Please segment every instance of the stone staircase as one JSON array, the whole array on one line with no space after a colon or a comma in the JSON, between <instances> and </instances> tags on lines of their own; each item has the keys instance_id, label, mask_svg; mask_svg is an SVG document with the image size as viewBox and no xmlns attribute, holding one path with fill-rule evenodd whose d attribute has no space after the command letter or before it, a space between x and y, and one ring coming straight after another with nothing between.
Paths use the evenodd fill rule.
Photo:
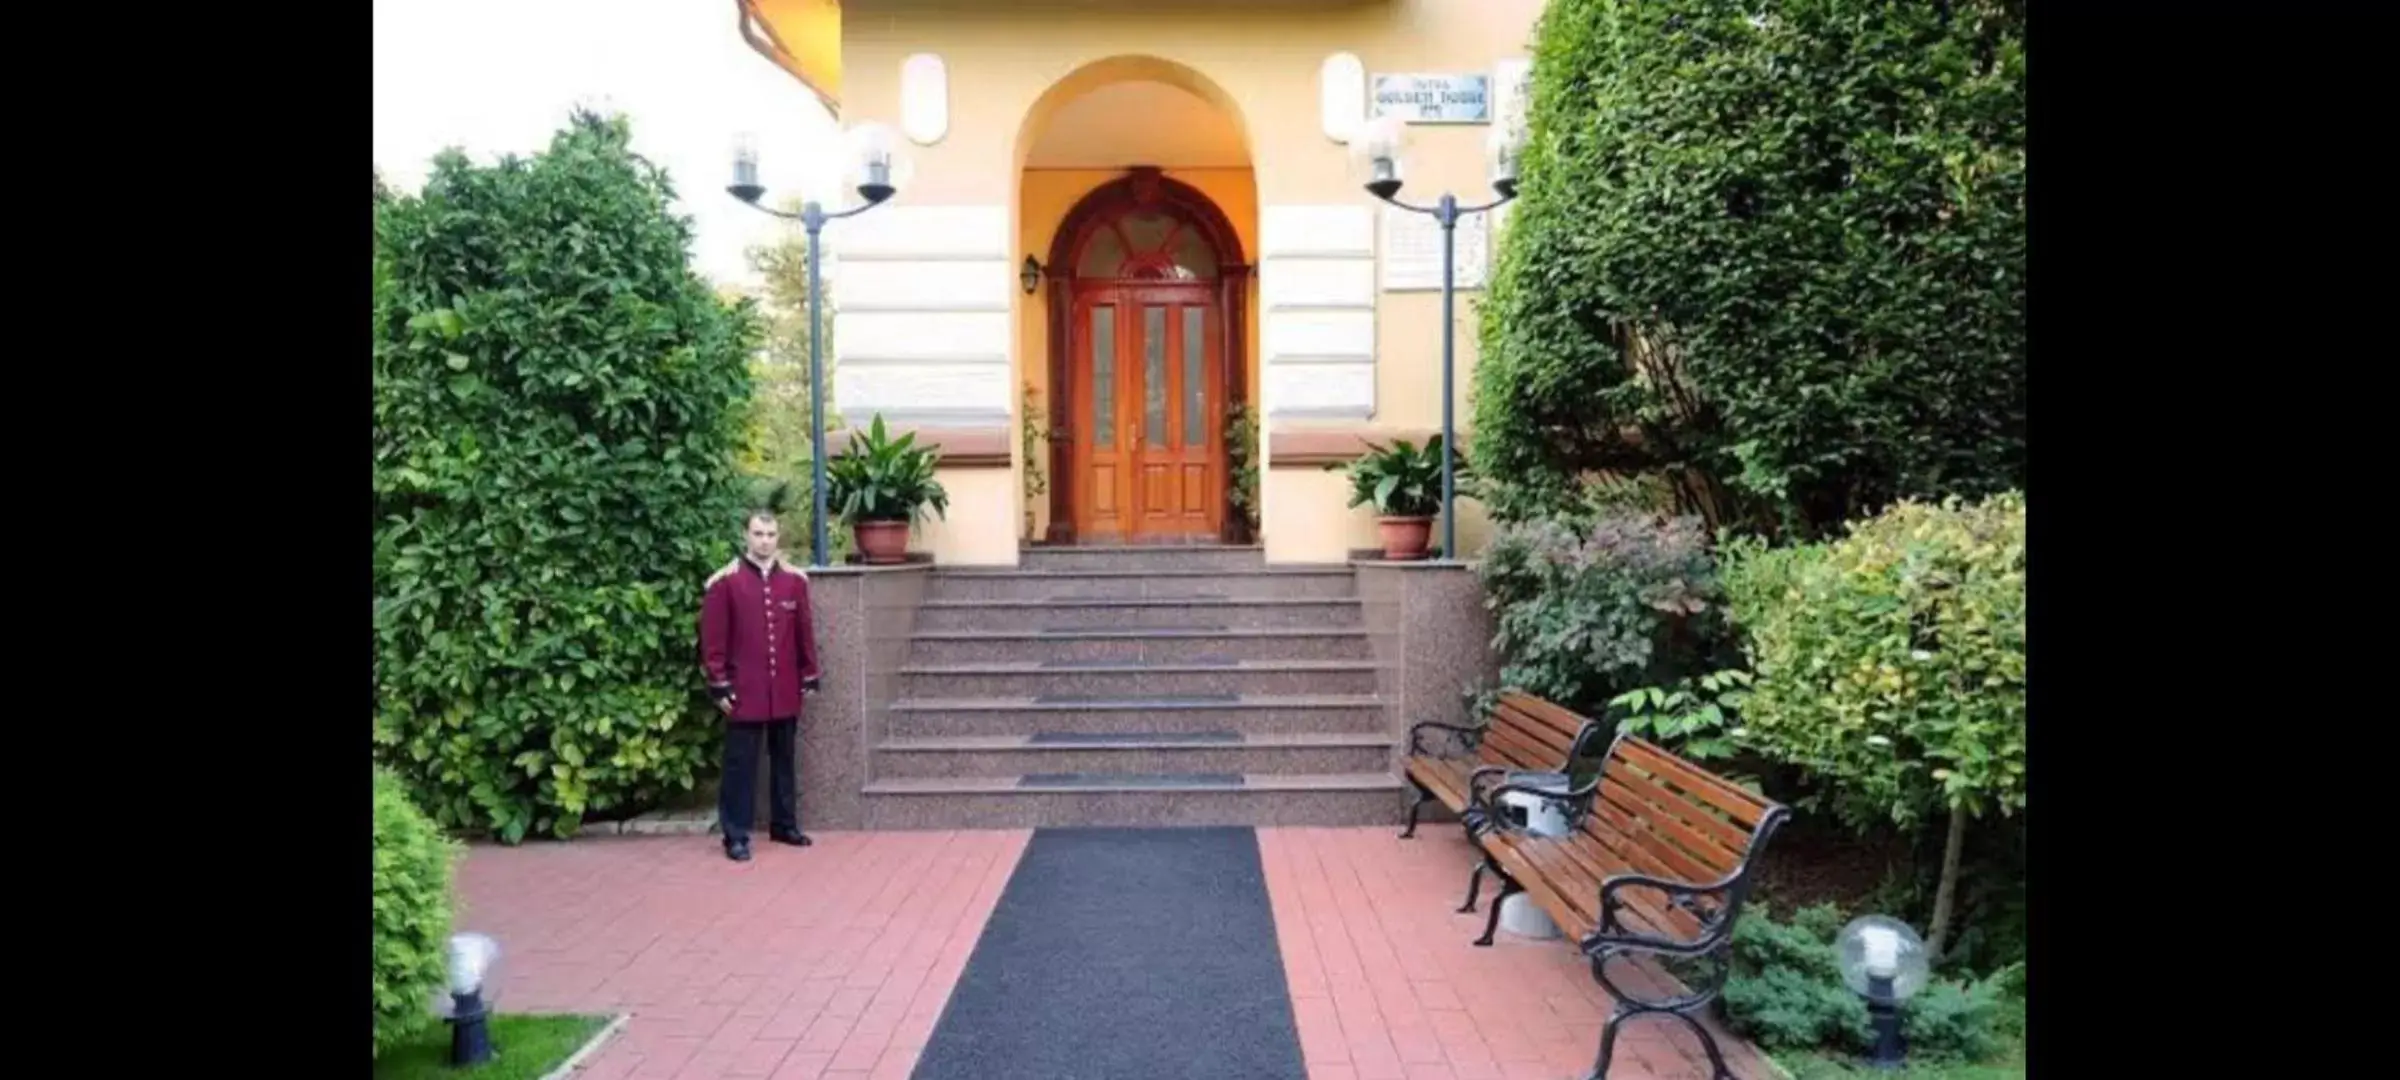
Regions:
<instances>
[{"instance_id":1,"label":"stone staircase","mask_svg":"<svg viewBox=\"0 0 2400 1080\"><path fill-rule=\"evenodd\" d=\"M868 828L1024 827L1046 825L1397 824L1405 800L1352 571L1346 567L1268 567L1256 546L1030 548L1021 570L934 570L880 740L871 748L865 800Z\"/></svg>"}]
</instances>

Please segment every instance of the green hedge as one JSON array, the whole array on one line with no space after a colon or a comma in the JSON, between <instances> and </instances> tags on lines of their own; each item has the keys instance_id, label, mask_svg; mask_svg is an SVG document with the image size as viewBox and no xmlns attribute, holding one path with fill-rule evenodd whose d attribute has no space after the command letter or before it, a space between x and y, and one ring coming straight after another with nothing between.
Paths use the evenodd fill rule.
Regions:
<instances>
[{"instance_id":1,"label":"green hedge","mask_svg":"<svg viewBox=\"0 0 2400 1080\"><path fill-rule=\"evenodd\" d=\"M373 812L373 981L375 1048L377 1054L431 1022L430 1005L446 980L445 948L453 917L451 890L455 847L411 801L401 781L386 769L374 769Z\"/></svg>"},{"instance_id":2,"label":"green hedge","mask_svg":"<svg viewBox=\"0 0 2400 1080\"><path fill-rule=\"evenodd\" d=\"M1536 32L1530 130L1520 189L1481 318L1473 451L1495 514L1513 521L1570 508L1596 470L1646 472L1676 479L1687 504L1720 523L1819 537L1902 496L1979 495L2022 485L2025 467L2025 168L2023 4L1968 0L1552 0Z\"/></svg>"},{"instance_id":3,"label":"green hedge","mask_svg":"<svg viewBox=\"0 0 2400 1080\"><path fill-rule=\"evenodd\" d=\"M541 155L481 167L454 153L441 156L420 195L378 193L375 217L375 735L379 760L399 770L440 824L490 830L511 843L534 830L570 835L588 811L639 809L692 786L710 765L718 723L700 693L694 622L705 577L737 550L744 494L736 463L751 386L747 363L760 338L751 304L726 304L686 265L690 225L668 212L672 189L663 173L631 152L626 124L580 112Z\"/></svg>"}]
</instances>

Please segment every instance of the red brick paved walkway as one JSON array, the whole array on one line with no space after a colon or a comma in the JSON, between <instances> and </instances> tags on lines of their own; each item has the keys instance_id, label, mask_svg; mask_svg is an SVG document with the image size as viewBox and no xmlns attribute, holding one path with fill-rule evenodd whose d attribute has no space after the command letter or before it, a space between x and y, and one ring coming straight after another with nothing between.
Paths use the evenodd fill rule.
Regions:
<instances>
[{"instance_id":1,"label":"red brick paved walkway","mask_svg":"<svg viewBox=\"0 0 2400 1080\"><path fill-rule=\"evenodd\" d=\"M1476 914L1458 914L1474 851L1454 825L1426 825L1414 840L1398 841L1393 828L1261 829L1261 849L1310 1080L1573 1080L1591 1069L1601 1026L1613 1005L1571 943L1517 939L1503 930L1490 948L1474 948L1499 885L1487 876ZM1706 1077L1706 1061L1696 1038L1672 1019L1657 1018L1622 1027L1610 1079ZM1773 1075L1749 1050L1719 1032L1730 1065L1744 1077Z\"/></svg>"},{"instance_id":2,"label":"red brick paved walkway","mask_svg":"<svg viewBox=\"0 0 2400 1080\"><path fill-rule=\"evenodd\" d=\"M762 843L752 864L728 864L712 838L595 837L564 844L474 848L461 871L462 927L494 934L505 949L496 985L505 1011L632 1012L624 1032L578 1074L581 1080L683 1080L907 1077L1030 835L1024 830L958 832L821 833L806 851ZM1489 950L1470 946L1484 916L1454 914L1472 858L1456 827L1428 825L1415 841L1397 842L1394 829L1259 829L1262 856L1310 1080L1573 1079L1588 1069L1608 1002L1567 943L1500 940ZM1670 1022L1646 1021L1627 1029L1611 1079L1701 1077L1697 1043ZM1732 1061L1744 1077L1769 1075L1744 1048Z\"/></svg>"}]
</instances>

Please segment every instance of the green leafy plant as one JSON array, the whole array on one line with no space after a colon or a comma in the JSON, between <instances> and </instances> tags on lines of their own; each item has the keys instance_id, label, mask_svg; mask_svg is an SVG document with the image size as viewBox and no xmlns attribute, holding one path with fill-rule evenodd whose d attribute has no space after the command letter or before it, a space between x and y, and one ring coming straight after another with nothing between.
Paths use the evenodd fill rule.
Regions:
<instances>
[{"instance_id":1,"label":"green leafy plant","mask_svg":"<svg viewBox=\"0 0 2400 1080\"><path fill-rule=\"evenodd\" d=\"M445 946L452 926L452 878L457 848L409 798L405 784L389 771L377 766L373 782L373 953L374 1047L377 1055L426 1026L431 1020L430 1006L446 979Z\"/></svg>"},{"instance_id":2,"label":"green leafy plant","mask_svg":"<svg viewBox=\"0 0 2400 1080\"><path fill-rule=\"evenodd\" d=\"M664 173L632 152L626 122L579 111L542 154L479 167L457 152L441 154L421 192L380 198L374 208L374 590L376 759L399 773L438 823L518 840L532 830L571 836L588 812L632 813L690 789L716 759L718 718L701 693L691 626L702 584L738 540L743 494L737 463L759 330L750 303L726 303L686 265L690 226L670 211L673 190Z\"/></svg>"},{"instance_id":3,"label":"green leafy plant","mask_svg":"<svg viewBox=\"0 0 2400 1080\"><path fill-rule=\"evenodd\" d=\"M2009 815L2026 805L2025 503L2021 494L2006 493L1971 504L1954 498L1935 505L1905 500L1836 541L1774 550L1749 540L1726 547L1726 582L1731 608L1746 634L1755 682L1743 706L1744 742L1776 760L1803 767L1818 786L1804 804L1828 808L1857 829L1882 821L1910 831L1937 814L1950 819L1927 945L1939 956L1946 944L1968 822L1991 813Z\"/></svg>"},{"instance_id":4,"label":"green leafy plant","mask_svg":"<svg viewBox=\"0 0 2400 1080\"><path fill-rule=\"evenodd\" d=\"M1494 645L1504 659L1500 682L1595 716L1613 698L1635 687L1670 685L1693 673L1720 668L1726 641L1715 566L1697 518L1662 519L1646 513L1617 509L1603 512L1587 527L1554 520L1506 525L1497 531L1477 569L1496 623Z\"/></svg>"},{"instance_id":5,"label":"green leafy plant","mask_svg":"<svg viewBox=\"0 0 2400 1080\"><path fill-rule=\"evenodd\" d=\"M1534 34L1528 146L1480 323L1472 451L1497 519L1530 520L1574 505L1583 486L1608 473L1654 475L1675 486L1681 506L1712 521L1816 539L1901 497L1975 496L2024 485L2026 456L2025 5L2009 0L1914 5L1865 0L1551 0Z\"/></svg>"},{"instance_id":6,"label":"green leafy plant","mask_svg":"<svg viewBox=\"0 0 2400 1080\"><path fill-rule=\"evenodd\" d=\"M939 447L915 445L916 432L911 431L892 438L879 412L866 432L851 431L847 446L828 463L830 497L842 519L852 523L902 521L917 523L927 507L946 519L947 491L934 477Z\"/></svg>"},{"instance_id":7,"label":"green leafy plant","mask_svg":"<svg viewBox=\"0 0 2400 1080\"><path fill-rule=\"evenodd\" d=\"M1352 487L1347 507L1370 506L1380 515L1390 517L1433 517L1441 510L1443 453L1441 436L1435 434L1421 449L1407 439L1394 439L1388 446L1367 441L1368 452L1349 462L1327 465L1328 471L1345 471ZM1453 484L1458 494L1467 494L1472 473L1463 457L1452 462Z\"/></svg>"},{"instance_id":8,"label":"green leafy plant","mask_svg":"<svg viewBox=\"0 0 2400 1080\"><path fill-rule=\"evenodd\" d=\"M1259 523L1258 487L1259 481L1258 452L1258 432L1255 408L1245 402L1230 405L1226 413L1224 435L1228 466L1228 506L1254 535Z\"/></svg>"},{"instance_id":9,"label":"green leafy plant","mask_svg":"<svg viewBox=\"0 0 2400 1080\"><path fill-rule=\"evenodd\" d=\"M1747 672L1735 669L1712 672L1670 687L1642 687L1610 699L1609 705L1625 712L1621 730L1653 740L1693 760L1727 759L1735 754L1741 730L1733 724L1751 679Z\"/></svg>"},{"instance_id":10,"label":"green leafy plant","mask_svg":"<svg viewBox=\"0 0 2400 1080\"><path fill-rule=\"evenodd\" d=\"M1049 491L1047 473L1042 461L1041 447L1048 442L1048 415L1041 407L1039 392L1028 382L1022 385L1018 422L1023 473L1022 485L1026 538L1031 539L1035 514L1035 499Z\"/></svg>"},{"instance_id":11,"label":"green leafy plant","mask_svg":"<svg viewBox=\"0 0 2400 1080\"><path fill-rule=\"evenodd\" d=\"M1864 1002L1842 982L1834 939L1844 921L1838 909L1826 903L1797 910L1789 923L1776 921L1762 901L1748 904L1734 930L1731 973L1721 999L1731 1028L1769 1050L1869 1046L1871 1034Z\"/></svg>"}]
</instances>

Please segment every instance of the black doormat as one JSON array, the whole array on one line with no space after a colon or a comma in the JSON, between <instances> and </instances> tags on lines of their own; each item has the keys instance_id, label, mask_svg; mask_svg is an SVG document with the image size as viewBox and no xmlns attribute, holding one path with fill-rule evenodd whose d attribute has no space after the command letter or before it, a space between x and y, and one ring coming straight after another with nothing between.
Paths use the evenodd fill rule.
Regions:
<instances>
[{"instance_id":1,"label":"black doormat","mask_svg":"<svg viewBox=\"0 0 2400 1080\"><path fill-rule=\"evenodd\" d=\"M1244 741L1241 732L1227 731L1172 732L1104 732L1098 733L1036 732L1028 740L1028 745L1051 745L1065 743L1107 744L1150 743L1207 744L1239 744Z\"/></svg>"},{"instance_id":2,"label":"black doormat","mask_svg":"<svg viewBox=\"0 0 2400 1080\"><path fill-rule=\"evenodd\" d=\"M1036 830L976 946L912 1075L915 1080L1140 1080L1301 1079L1305 1073L1254 831L1237 828L1047 828Z\"/></svg>"},{"instance_id":3,"label":"black doormat","mask_svg":"<svg viewBox=\"0 0 2400 1080\"><path fill-rule=\"evenodd\" d=\"M1166 709L1235 702L1240 696L1232 692L1204 692L1151 697L1127 697L1120 695L1057 693L1036 694L1033 700L1038 704L1079 704L1093 707L1125 710Z\"/></svg>"},{"instance_id":4,"label":"black doormat","mask_svg":"<svg viewBox=\"0 0 2400 1080\"><path fill-rule=\"evenodd\" d=\"M1088 772L1026 773L1020 777L1020 787L1131 787L1154 788L1219 788L1244 786L1244 776L1237 773L1195 773L1173 774Z\"/></svg>"}]
</instances>

